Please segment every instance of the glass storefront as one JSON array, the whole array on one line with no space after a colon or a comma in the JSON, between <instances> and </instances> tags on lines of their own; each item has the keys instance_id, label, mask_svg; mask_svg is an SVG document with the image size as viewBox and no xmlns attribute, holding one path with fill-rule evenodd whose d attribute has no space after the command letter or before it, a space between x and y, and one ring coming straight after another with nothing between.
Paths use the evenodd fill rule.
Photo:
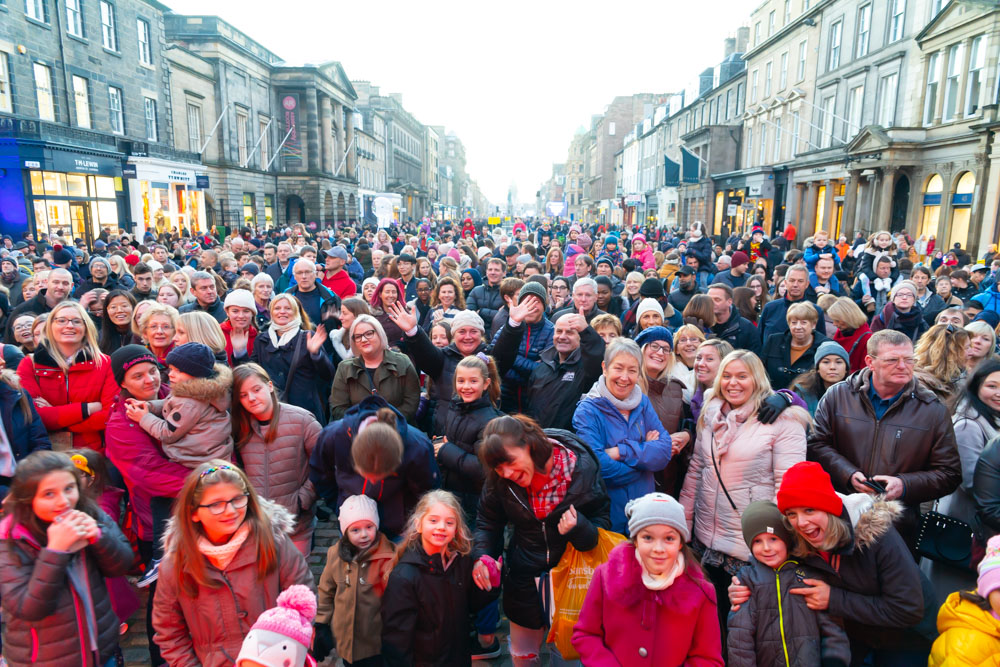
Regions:
<instances>
[{"instance_id":1,"label":"glass storefront","mask_svg":"<svg viewBox=\"0 0 1000 667\"><path fill-rule=\"evenodd\" d=\"M132 219L136 224L135 233L142 234L148 231L157 236L163 233L173 233L197 235L209 231L204 191L197 188L197 176L191 165L162 162L140 162L135 158L129 158L129 168L134 170L134 176L130 175L130 194Z\"/></svg>"},{"instance_id":2,"label":"glass storefront","mask_svg":"<svg viewBox=\"0 0 1000 667\"><path fill-rule=\"evenodd\" d=\"M928 181L924 190L923 203L923 210L918 238L923 235L928 240L937 236L940 217L943 181L940 175L934 174Z\"/></svg>"},{"instance_id":3,"label":"glass storefront","mask_svg":"<svg viewBox=\"0 0 1000 667\"><path fill-rule=\"evenodd\" d=\"M975 177L973 173L967 171L962 174L957 183L955 192L952 196L952 218L950 230L950 237L947 248L951 248L958 242L963 248L967 247L973 199L975 188Z\"/></svg>"},{"instance_id":4,"label":"glass storefront","mask_svg":"<svg viewBox=\"0 0 1000 667\"><path fill-rule=\"evenodd\" d=\"M117 234L119 230L119 214L116 195L121 188L120 178L107 176L35 170L30 170L31 192L36 234L39 238L60 232L67 238L85 239L90 244L104 229L110 234Z\"/></svg>"}]
</instances>

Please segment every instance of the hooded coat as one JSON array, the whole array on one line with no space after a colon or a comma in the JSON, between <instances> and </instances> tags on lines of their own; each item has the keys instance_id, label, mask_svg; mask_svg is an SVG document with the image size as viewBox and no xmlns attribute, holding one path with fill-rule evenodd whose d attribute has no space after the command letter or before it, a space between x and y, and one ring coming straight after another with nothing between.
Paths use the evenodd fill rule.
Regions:
<instances>
[{"instance_id":1,"label":"hooded coat","mask_svg":"<svg viewBox=\"0 0 1000 667\"><path fill-rule=\"evenodd\" d=\"M274 571L258 580L257 541L249 536L223 571L206 561L206 575L215 587L200 587L196 597L192 598L182 593L174 563L178 545L178 530L174 518L169 521L164 537L164 555L160 565L152 611L155 640L164 661L172 667L232 667L240 651L244 639L261 613L274 607L279 593L295 583L313 587L313 577L304 559L289 537L295 523L294 517L278 504L260 498L261 508L269 516L275 541L276 565Z\"/></svg>"},{"instance_id":2,"label":"hooded coat","mask_svg":"<svg viewBox=\"0 0 1000 667\"><path fill-rule=\"evenodd\" d=\"M440 486L440 475L430 440L419 430L407 424L402 414L377 395L372 395L350 408L343 418L323 428L310 459L310 478L318 488L336 489L338 495L337 508L351 495L367 495L378 503L381 530L390 537L400 535L405 527L406 519L424 492ZM396 412L396 426L404 447L402 463L395 473L377 483L370 483L354 470L351 454L351 444L363 421L373 416L384 406Z\"/></svg>"},{"instance_id":3,"label":"hooded coat","mask_svg":"<svg viewBox=\"0 0 1000 667\"><path fill-rule=\"evenodd\" d=\"M752 501L774 501L785 471L793 465L806 459L806 430L809 425L809 415L805 410L796 406L784 410L772 424L763 424L758 420L756 407L748 402L724 415L722 398L711 398L703 407L691 463L679 498L693 534L704 546L743 561L749 561L750 553L742 534L741 515ZM736 505L735 510L730 503L729 496Z\"/></svg>"},{"instance_id":4,"label":"hooded coat","mask_svg":"<svg viewBox=\"0 0 1000 667\"><path fill-rule=\"evenodd\" d=\"M987 665L994 664L1000 654L1000 620L988 609L984 609L970 598L968 594L961 591L952 592L938 612L937 627L940 634L933 645L927 667L946 667L950 665Z\"/></svg>"},{"instance_id":5,"label":"hooded coat","mask_svg":"<svg viewBox=\"0 0 1000 667\"><path fill-rule=\"evenodd\" d=\"M382 599L395 554L395 547L384 534L378 533L378 541L364 552L351 556L349 550L344 549L344 537L328 549L326 563L318 584L318 603L315 624L330 624L338 656L351 663L382 654Z\"/></svg>"},{"instance_id":6,"label":"hooded coat","mask_svg":"<svg viewBox=\"0 0 1000 667\"><path fill-rule=\"evenodd\" d=\"M480 399L467 403L456 395L450 402L451 406L440 423L442 428L438 434L447 438L436 456L441 469L443 488L462 494L473 494L477 500L482 488L485 475L477 454L477 448L484 428L491 420L504 414L492 404L488 395L484 395Z\"/></svg>"},{"instance_id":7,"label":"hooded coat","mask_svg":"<svg viewBox=\"0 0 1000 667\"><path fill-rule=\"evenodd\" d=\"M666 468L671 456L671 440L647 396L643 393L638 406L631 410L627 418L606 398L599 393L596 385L578 404L573 419L573 427L579 437L591 446L600 464L602 474L611 502L611 514L612 530L627 535L627 521L624 510L629 501L655 491L654 474ZM605 453L606 449L617 447L619 451L619 460L614 460ZM647 440L646 433L655 431L660 435L654 440Z\"/></svg>"},{"instance_id":8,"label":"hooded coat","mask_svg":"<svg viewBox=\"0 0 1000 667\"><path fill-rule=\"evenodd\" d=\"M75 553L54 551L40 545L25 527L15 523L12 515L6 516L0 524L0 596L5 624L3 656L13 665L57 665L61 667L104 667L118 645L119 621L114 612L105 579L125 575L133 563L133 554L129 543L116 524L101 510L95 518L101 533L96 542Z\"/></svg>"},{"instance_id":9,"label":"hooded coat","mask_svg":"<svg viewBox=\"0 0 1000 667\"><path fill-rule=\"evenodd\" d=\"M160 441L165 455L172 460L192 468L211 459L231 460L233 451L232 425L229 413L232 384L232 371L227 367L217 363L214 367L214 375L206 378L195 378L174 384L166 400L150 402L150 411L141 418L140 426L154 438Z\"/></svg>"},{"instance_id":10,"label":"hooded coat","mask_svg":"<svg viewBox=\"0 0 1000 667\"><path fill-rule=\"evenodd\" d=\"M753 667L760 665L783 667L848 666L851 659L850 644L846 634L838 622L830 617L828 611L814 611L809 609L803 597L789 592L794 589L807 587L803 579L819 579L819 573L790 557L775 570L755 560L740 570L737 576L742 584L751 589L750 600L734 612L730 612L727 627L728 667Z\"/></svg>"},{"instance_id":11,"label":"hooded coat","mask_svg":"<svg viewBox=\"0 0 1000 667\"><path fill-rule=\"evenodd\" d=\"M695 563L686 563L685 571L666 589L658 591L645 588L635 546L628 542L617 545L611 552L608 561L596 568L577 622L573 630L572 643L586 667L618 667L622 665L682 665L690 667L722 667L721 641L715 591Z\"/></svg>"},{"instance_id":12,"label":"hooded coat","mask_svg":"<svg viewBox=\"0 0 1000 667\"><path fill-rule=\"evenodd\" d=\"M535 578L556 566L570 542L579 551L589 551L598 544L598 528L610 529L610 503L600 471L600 465L591 448L575 435L560 429L545 429L546 435L573 452L578 457L565 498L544 518L536 519L526 489L489 471L480 501L475 532L473 558L486 554L497 559L507 544L502 585L504 610L511 621L527 628L540 629L548 623L547 613L542 609ZM577 525L564 536L558 532L558 522L571 504L577 511ZM505 540L505 530L509 523L512 529L509 541Z\"/></svg>"},{"instance_id":13,"label":"hooded coat","mask_svg":"<svg viewBox=\"0 0 1000 667\"><path fill-rule=\"evenodd\" d=\"M17 370L23 388L35 399L42 398L49 403L49 407L39 406L37 410L51 438L59 432L71 434L72 448L88 448L103 452L103 434L111 405L119 390L113 376L109 356L101 354L96 360L81 352L65 372L51 356L45 344L38 347L33 355L25 357L20 363ZM104 406L97 412L87 412L86 403L99 402Z\"/></svg>"}]
</instances>

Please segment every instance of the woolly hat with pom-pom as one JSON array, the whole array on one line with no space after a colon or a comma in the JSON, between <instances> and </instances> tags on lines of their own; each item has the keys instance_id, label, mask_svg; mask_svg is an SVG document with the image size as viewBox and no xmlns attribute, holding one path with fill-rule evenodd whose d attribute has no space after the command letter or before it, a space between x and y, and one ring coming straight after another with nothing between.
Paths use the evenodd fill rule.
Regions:
<instances>
[{"instance_id":1,"label":"woolly hat with pom-pom","mask_svg":"<svg viewBox=\"0 0 1000 667\"><path fill-rule=\"evenodd\" d=\"M278 596L276 607L264 611L257 619L244 641L236 661L236 667L242 667L251 663L272 667L301 667L305 664L313 633L313 623L317 610L317 597L306 586L297 584L289 587Z\"/></svg>"},{"instance_id":2,"label":"woolly hat with pom-pom","mask_svg":"<svg viewBox=\"0 0 1000 667\"><path fill-rule=\"evenodd\" d=\"M73 253L61 245L57 244L53 247L52 258L53 256L53 263L57 265L69 264L73 261L74 257Z\"/></svg>"}]
</instances>

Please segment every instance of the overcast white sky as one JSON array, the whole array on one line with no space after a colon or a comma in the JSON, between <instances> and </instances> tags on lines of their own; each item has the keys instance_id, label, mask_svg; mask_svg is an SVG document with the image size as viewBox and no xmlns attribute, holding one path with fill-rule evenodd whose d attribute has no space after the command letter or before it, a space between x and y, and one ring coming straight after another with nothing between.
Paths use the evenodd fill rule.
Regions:
<instances>
[{"instance_id":1,"label":"overcast white sky","mask_svg":"<svg viewBox=\"0 0 1000 667\"><path fill-rule=\"evenodd\" d=\"M723 39L745 23L760 0L604 0L509 0L505 2L382 0L375 2L283 0L267 3L243 0L162 0L178 14L216 14L291 63L341 60L350 79L373 81L383 93L401 92L405 107L425 124L442 125L455 132L466 145L468 169L492 202L505 202L509 185L516 184L520 201L532 203L538 186L550 175L552 162L564 162L575 129L589 125L591 115L601 113L616 95L673 92L684 88L698 72L723 60Z\"/></svg>"}]
</instances>

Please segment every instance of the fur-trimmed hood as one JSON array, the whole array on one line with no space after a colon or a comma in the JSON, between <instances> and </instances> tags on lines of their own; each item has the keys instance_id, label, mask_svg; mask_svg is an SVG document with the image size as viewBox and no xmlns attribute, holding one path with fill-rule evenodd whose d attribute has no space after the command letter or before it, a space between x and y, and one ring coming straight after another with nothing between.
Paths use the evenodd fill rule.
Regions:
<instances>
[{"instance_id":1,"label":"fur-trimmed hood","mask_svg":"<svg viewBox=\"0 0 1000 667\"><path fill-rule=\"evenodd\" d=\"M277 537L282 534L291 535L296 527L296 517L279 504L258 496L258 500L262 510L270 519L273 534ZM174 553L177 549L178 531L175 518L172 516L168 521L162 539L164 556Z\"/></svg>"},{"instance_id":2,"label":"fur-trimmed hood","mask_svg":"<svg viewBox=\"0 0 1000 667\"><path fill-rule=\"evenodd\" d=\"M842 519L846 513L851 525L856 549L870 546L887 533L889 529L903 514L903 507L900 502L893 500L886 500L881 496L873 497L864 493L857 493L848 495L839 494L843 500L844 508Z\"/></svg>"},{"instance_id":3,"label":"fur-trimmed hood","mask_svg":"<svg viewBox=\"0 0 1000 667\"><path fill-rule=\"evenodd\" d=\"M173 385L171 389L171 395L178 398L190 398L201 402L210 403L220 411L229 409L233 377L231 369L217 362L214 366L215 375L208 378L197 378Z\"/></svg>"}]
</instances>

